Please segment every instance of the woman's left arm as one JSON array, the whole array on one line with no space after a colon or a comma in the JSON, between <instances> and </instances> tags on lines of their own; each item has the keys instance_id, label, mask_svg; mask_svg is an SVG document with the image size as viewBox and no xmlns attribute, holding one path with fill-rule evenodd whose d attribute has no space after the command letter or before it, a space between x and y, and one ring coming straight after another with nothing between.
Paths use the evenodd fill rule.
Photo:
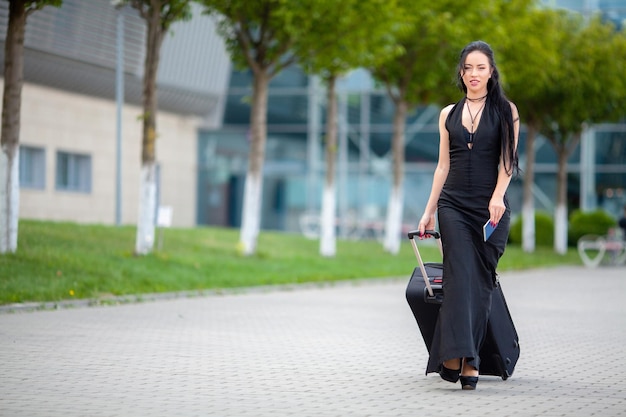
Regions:
<instances>
[{"instance_id":1,"label":"woman's left arm","mask_svg":"<svg viewBox=\"0 0 626 417\"><path fill-rule=\"evenodd\" d=\"M512 177L512 173L507 172L506 166L504 162L504 155L501 155L497 182L489 204L490 221L494 224L497 224L505 213L506 207L504 203L504 197ZM517 149L520 123L518 110L515 104L511 103L511 107L514 127L514 149ZM509 168L512 168L512 160L511 165Z\"/></svg>"}]
</instances>

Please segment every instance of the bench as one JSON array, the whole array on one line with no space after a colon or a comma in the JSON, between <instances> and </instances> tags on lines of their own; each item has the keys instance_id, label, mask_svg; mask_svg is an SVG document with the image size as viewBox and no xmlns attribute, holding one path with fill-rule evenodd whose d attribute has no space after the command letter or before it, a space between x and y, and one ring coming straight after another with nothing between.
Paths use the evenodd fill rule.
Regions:
<instances>
[{"instance_id":1,"label":"bench","mask_svg":"<svg viewBox=\"0 0 626 417\"><path fill-rule=\"evenodd\" d=\"M613 265L622 265L626 263L626 242L623 236L613 228L607 236L589 235L582 236L577 243L578 252L585 266L590 267L597 267L604 261Z\"/></svg>"}]
</instances>

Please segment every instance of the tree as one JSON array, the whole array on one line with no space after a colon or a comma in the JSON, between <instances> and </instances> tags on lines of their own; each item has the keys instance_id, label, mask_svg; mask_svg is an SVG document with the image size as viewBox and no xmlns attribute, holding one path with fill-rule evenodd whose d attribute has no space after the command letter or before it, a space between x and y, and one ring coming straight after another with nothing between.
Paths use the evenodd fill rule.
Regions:
<instances>
[{"instance_id":1,"label":"tree","mask_svg":"<svg viewBox=\"0 0 626 417\"><path fill-rule=\"evenodd\" d=\"M320 75L327 85L327 108L325 144L326 154L326 173L322 196L320 251L321 256L333 257L336 253L336 243L335 228L336 206L335 166L337 155L337 109L336 80L353 68L371 66L380 61L396 55L400 52L395 40L395 35L403 29L403 16L397 6L397 2L392 0L345 0L341 2L325 0L318 0L315 4L311 18L311 27L307 34L301 37L294 47L298 54L300 62L305 70L311 73Z\"/></svg>"},{"instance_id":2,"label":"tree","mask_svg":"<svg viewBox=\"0 0 626 417\"><path fill-rule=\"evenodd\" d=\"M2 117L2 126L0 136L1 151L0 156L0 253L15 252L17 248L19 215L19 171L18 167L19 155L20 120L24 62L23 58L25 30L28 16L48 5L60 7L63 0L9 0L9 12L7 30L5 41L4 66L4 83Z\"/></svg>"},{"instance_id":3,"label":"tree","mask_svg":"<svg viewBox=\"0 0 626 417\"><path fill-rule=\"evenodd\" d=\"M156 80L162 42L172 23L182 20L187 20L191 18L190 0L118 0L116 4L121 5L128 2L134 8L138 10L140 15L146 22L147 29L146 44L146 55L144 65L143 92L143 110L142 119L143 123L141 169L140 185L139 212L136 239L135 254L144 255L152 251L154 245L157 186L156 179L156 144L157 132L156 127L157 105L157 91Z\"/></svg>"},{"instance_id":4,"label":"tree","mask_svg":"<svg viewBox=\"0 0 626 417\"><path fill-rule=\"evenodd\" d=\"M614 120L623 116L626 93L626 82L624 78L624 61L618 57L626 57L626 32L616 32L613 25L604 23L598 17L587 21L581 16L577 14L563 12L554 29L560 34L557 40L557 50L561 53L560 71L552 73L553 80L546 87L545 96L549 102L559 104L542 115L541 132L547 137L557 153L558 160L557 193L555 215L555 251L561 255L567 252L567 159L579 143L582 131L586 125L601 122Z\"/></svg>"},{"instance_id":5,"label":"tree","mask_svg":"<svg viewBox=\"0 0 626 417\"><path fill-rule=\"evenodd\" d=\"M405 127L407 114L420 104L439 103L450 100L457 91L452 82L452 58L460 48L460 43L454 44L455 37L448 34L453 27L451 23L452 13L444 14L441 2L436 4L423 0L412 2L404 2L404 14L411 17L411 28L399 36L399 43L404 53L397 58L380 63L370 68L374 77L382 82L395 106L391 144L392 160L392 184L388 202L385 226L384 249L396 255L400 247L400 234L403 214L404 198Z\"/></svg>"},{"instance_id":6,"label":"tree","mask_svg":"<svg viewBox=\"0 0 626 417\"><path fill-rule=\"evenodd\" d=\"M554 29L560 15L557 10L531 7L523 13L517 13L516 18L509 21L508 35L501 38L500 48L503 72L506 76L506 92L518 107L522 124L526 124L525 158L523 166L522 247L525 252L535 252L535 214L533 189L534 183L535 140L541 128L543 115L559 107L559 103L550 102L544 93L551 82L553 74L560 71L560 54L556 40L561 34Z\"/></svg>"},{"instance_id":7,"label":"tree","mask_svg":"<svg viewBox=\"0 0 626 417\"><path fill-rule=\"evenodd\" d=\"M310 26L310 0L291 1L287 0L201 0L205 7L206 13L218 16L220 20L219 30L225 41L233 62L240 69L250 69L253 75L252 104L250 119L250 131L251 139L248 166L245 184L240 237L240 251L245 255L255 254L260 225L263 179L263 170L267 130L267 112L268 86L271 79L296 60L292 47L297 40Z\"/></svg>"}]
</instances>

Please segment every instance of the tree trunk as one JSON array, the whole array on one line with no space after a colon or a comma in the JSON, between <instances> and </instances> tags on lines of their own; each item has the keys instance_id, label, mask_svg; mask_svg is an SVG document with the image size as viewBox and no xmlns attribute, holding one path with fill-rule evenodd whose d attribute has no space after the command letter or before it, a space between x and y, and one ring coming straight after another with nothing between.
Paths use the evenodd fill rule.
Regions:
<instances>
[{"instance_id":1,"label":"tree trunk","mask_svg":"<svg viewBox=\"0 0 626 417\"><path fill-rule=\"evenodd\" d=\"M405 141L405 127L408 104L403 100L397 100L393 124L392 153L393 163L392 167L393 171L393 180L392 187L389 198L386 221L384 245L385 250L395 255L399 252L401 239L401 228L403 216L404 195L403 182L404 177Z\"/></svg>"},{"instance_id":2,"label":"tree trunk","mask_svg":"<svg viewBox=\"0 0 626 417\"><path fill-rule=\"evenodd\" d=\"M333 257L336 253L336 232L335 228L336 208L335 168L337 149L337 102L335 91L336 77L332 76L328 79L327 92L327 120L325 140L326 144L326 176L323 190L321 216L320 223L320 255L327 257Z\"/></svg>"},{"instance_id":3,"label":"tree trunk","mask_svg":"<svg viewBox=\"0 0 626 417\"><path fill-rule=\"evenodd\" d=\"M265 71L255 71L254 78L251 119L251 139L249 159L245 185L242 215L242 223L240 233L240 250L245 256L253 255L256 251L256 246L260 228L263 181L263 170L267 130L267 108L269 76Z\"/></svg>"},{"instance_id":4,"label":"tree trunk","mask_svg":"<svg viewBox=\"0 0 626 417\"><path fill-rule=\"evenodd\" d=\"M557 202L555 212L555 223L554 246L555 251L559 254L565 254L567 251L567 220L567 163L568 153L566 150L565 146L557 146L558 158L557 189Z\"/></svg>"},{"instance_id":5,"label":"tree trunk","mask_svg":"<svg viewBox=\"0 0 626 417\"><path fill-rule=\"evenodd\" d=\"M535 251L536 240L535 231L535 213L533 189L534 183L534 175L535 151L534 147L537 131L534 125L529 124L526 139L526 164L524 173L523 190L522 217L522 247L524 252L531 253Z\"/></svg>"},{"instance_id":6,"label":"tree trunk","mask_svg":"<svg viewBox=\"0 0 626 417\"><path fill-rule=\"evenodd\" d=\"M5 43L4 84L2 118L2 129L0 135L1 152L0 157L0 253L15 252L17 248L19 215L19 149L21 97L23 82L23 60L24 38L27 15L24 1L9 1L9 17Z\"/></svg>"},{"instance_id":7,"label":"tree trunk","mask_svg":"<svg viewBox=\"0 0 626 417\"><path fill-rule=\"evenodd\" d=\"M156 166L156 127L157 99L156 80L160 56L160 50L164 35L161 23L160 7L152 7L147 22L147 40L143 87L143 126L141 171L139 201L138 225L136 239L136 254L144 255L152 251L154 245L157 189Z\"/></svg>"},{"instance_id":8,"label":"tree trunk","mask_svg":"<svg viewBox=\"0 0 626 417\"><path fill-rule=\"evenodd\" d=\"M153 163L143 163L141 169L140 176L139 207L135 253L138 255L144 255L150 253L154 247L155 235L156 205L157 188L156 179L156 165Z\"/></svg>"}]
</instances>

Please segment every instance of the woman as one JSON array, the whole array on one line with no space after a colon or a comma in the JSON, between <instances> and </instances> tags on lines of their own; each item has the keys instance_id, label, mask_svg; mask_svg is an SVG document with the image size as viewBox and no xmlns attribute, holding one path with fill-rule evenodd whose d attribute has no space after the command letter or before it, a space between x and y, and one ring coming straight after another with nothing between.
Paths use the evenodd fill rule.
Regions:
<instances>
[{"instance_id":1,"label":"woman","mask_svg":"<svg viewBox=\"0 0 626 417\"><path fill-rule=\"evenodd\" d=\"M506 245L509 230L510 210L505 194L513 175L518 169L517 146L519 130L519 118L516 106L504 96L491 47L485 42L477 41L469 44L462 50L457 70L458 84L466 96L457 103L446 107L441 111L439 121L440 141L438 162L434 175L431 193L418 227L422 238L425 230L435 230L437 213L443 249L443 284L444 300L441 307L426 372L438 372L443 379L452 382L461 381L462 389L475 389L478 379L480 361L479 352L485 336L491 303L491 296L496 280L496 267ZM498 226L486 242L483 237L483 227L487 221Z\"/></svg>"}]
</instances>

